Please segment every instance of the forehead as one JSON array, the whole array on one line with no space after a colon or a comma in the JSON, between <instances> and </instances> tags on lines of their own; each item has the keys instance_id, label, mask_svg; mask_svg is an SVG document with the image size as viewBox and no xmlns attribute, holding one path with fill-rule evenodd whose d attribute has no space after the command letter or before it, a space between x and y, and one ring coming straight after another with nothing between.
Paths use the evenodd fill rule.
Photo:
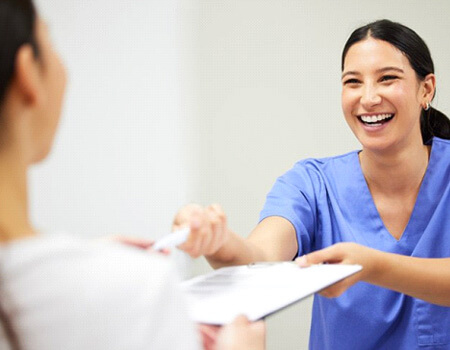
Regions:
<instances>
[{"instance_id":1,"label":"forehead","mask_svg":"<svg viewBox=\"0 0 450 350\"><path fill-rule=\"evenodd\" d=\"M353 45L348 51L344 61L344 69L343 74L347 71L356 71L377 70L381 68L390 66L399 68L405 71L412 68L406 56L401 51L391 44L385 41L370 37Z\"/></svg>"}]
</instances>

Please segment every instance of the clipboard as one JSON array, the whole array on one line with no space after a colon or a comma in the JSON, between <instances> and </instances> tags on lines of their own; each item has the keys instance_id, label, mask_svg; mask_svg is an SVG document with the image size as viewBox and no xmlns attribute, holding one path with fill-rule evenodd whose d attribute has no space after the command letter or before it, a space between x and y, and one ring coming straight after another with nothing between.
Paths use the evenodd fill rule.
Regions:
<instances>
[{"instance_id":1,"label":"clipboard","mask_svg":"<svg viewBox=\"0 0 450 350\"><path fill-rule=\"evenodd\" d=\"M232 322L237 315L244 315L251 321L256 321L262 319L323 289L361 270L361 265L324 264L301 268L293 262L279 262L275 263L261 263L221 268L205 275L199 276L181 283L181 287L187 297L190 317L195 322L214 325L222 325Z\"/></svg>"}]
</instances>

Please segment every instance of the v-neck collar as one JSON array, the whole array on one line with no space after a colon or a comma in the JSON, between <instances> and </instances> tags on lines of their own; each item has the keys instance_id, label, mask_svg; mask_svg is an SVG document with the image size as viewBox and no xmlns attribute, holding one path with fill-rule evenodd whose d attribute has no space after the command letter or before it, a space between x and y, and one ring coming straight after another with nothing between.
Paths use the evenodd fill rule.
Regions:
<instances>
[{"instance_id":1,"label":"v-neck collar","mask_svg":"<svg viewBox=\"0 0 450 350\"><path fill-rule=\"evenodd\" d=\"M433 179L440 174L434 170L439 160L439 146L438 142L433 142L430 153L429 162L423 179L411 214L407 224L401 236L398 240L388 231L377 209L362 170L358 155L360 151L356 151L352 153L352 171L354 175L354 180L349 186L349 195L353 195L353 199L348 208L355 216L360 218L357 222L356 229L365 231L360 232L372 247L384 250L392 250L393 246L401 252L405 249L409 250L414 248L417 243L434 211L436 204L436 197L439 193L435 193L438 186L431 186L435 181L439 182L439 179Z\"/></svg>"}]
</instances>

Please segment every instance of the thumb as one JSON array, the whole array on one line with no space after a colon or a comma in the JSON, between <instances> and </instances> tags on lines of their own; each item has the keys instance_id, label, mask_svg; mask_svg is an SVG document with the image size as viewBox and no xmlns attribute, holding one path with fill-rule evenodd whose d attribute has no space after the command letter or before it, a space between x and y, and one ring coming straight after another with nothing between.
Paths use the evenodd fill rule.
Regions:
<instances>
[{"instance_id":1,"label":"thumb","mask_svg":"<svg viewBox=\"0 0 450 350\"><path fill-rule=\"evenodd\" d=\"M250 322L246 316L241 314L242 315L239 315L234 319L232 323L239 326L244 326L250 324Z\"/></svg>"},{"instance_id":2,"label":"thumb","mask_svg":"<svg viewBox=\"0 0 450 350\"><path fill-rule=\"evenodd\" d=\"M300 257L295 260L297 264L302 267L310 266L314 264L329 263L336 263L340 262L339 253L338 255L337 249L333 246L319 250Z\"/></svg>"}]
</instances>

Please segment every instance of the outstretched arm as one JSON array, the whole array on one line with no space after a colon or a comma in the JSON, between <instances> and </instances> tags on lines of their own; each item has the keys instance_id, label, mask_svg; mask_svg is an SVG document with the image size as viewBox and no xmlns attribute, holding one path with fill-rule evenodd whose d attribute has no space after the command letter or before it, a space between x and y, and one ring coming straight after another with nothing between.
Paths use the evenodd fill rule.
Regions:
<instances>
[{"instance_id":1,"label":"outstretched arm","mask_svg":"<svg viewBox=\"0 0 450 350\"><path fill-rule=\"evenodd\" d=\"M204 255L214 268L225 266L246 264L259 261L276 261L291 260L295 257L298 246L294 226L287 220L280 217L269 217L260 222L248 237L244 238L230 230L227 225L226 216L221 207L217 205L211 205L207 207L191 204L181 209L174 218L173 229L189 226L191 231L187 241L178 247L193 257Z\"/></svg>"},{"instance_id":2,"label":"outstretched arm","mask_svg":"<svg viewBox=\"0 0 450 350\"><path fill-rule=\"evenodd\" d=\"M402 255L383 252L353 243L339 243L330 247L302 256L296 260L300 266L306 266L310 264L330 263L359 264L363 267L362 271L324 290L321 294L328 297L337 297L352 285L359 281L363 281L409 295L413 297L422 299L428 302L445 306L450 306L450 258L432 259L411 257Z\"/></svg>"}]
</instances>

